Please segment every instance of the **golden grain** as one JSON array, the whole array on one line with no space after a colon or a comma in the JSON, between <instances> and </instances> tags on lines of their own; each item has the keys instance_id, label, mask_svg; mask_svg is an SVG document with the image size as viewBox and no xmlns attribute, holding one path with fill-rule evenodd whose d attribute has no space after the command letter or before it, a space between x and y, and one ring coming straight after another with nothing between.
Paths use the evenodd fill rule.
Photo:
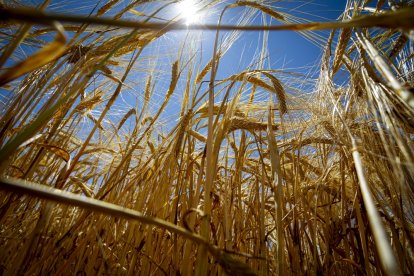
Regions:
<instances>
[{"instance_id":1,"label":"golden grain","mask_svg":"<svg viewBox=\"0 0 414 276\"><path fill-rule=\"evenodd\" d=\"M101 4L89 17L68 16L65 27L70 39L66 40L61 28L40 27L39 21L49 24L54 15L52 6L46 15L34 12L23 19L17 15L25 13L8 5L0 29L5 40L0 64L12 64L15 57L23 60L10 68L2 68L0 81L12 96L2 99L0 127L0 271L5 274L49 275L72 274L156 275L161 274L192 275L199 266L203 274L272 275L314 275L319 274L356 275L414 274L414 215L414 162L412 90L414 76L409 31L412 26L412 7L399 7L391 3L391 10L385 10L384 1L377 1L377 11L366 6L369 1L350 1L341 19L353 13L349 21L284 25L293 20L298 23L297 13L282 1L260 3L253 1L215 2L199 8L214 15L226 4L248 25L258 10L280 22L267 26L255 26L255 30L307 30L330 29L319 65L302 75L293 70L273 68L264 53L273 61L283 53L268 52L264 42L257 51L264 54L242 63L252 65L226 75L225 65L232 56L223 56L230 49L240 53L236 40L248 26L203 27L231 31L218 37L215 57L201 51L204 40L193 40L192 26L188 26L188 38L171 32L182 27L173 19L161 24L155 24L174 3L111 0ZM34 46L40 51L25 58L19 50ZM163 46L172 41L180 47L165 51ZM145 22L128 21L128 17L145 17ZM209 72L213 72L210 87L204 81ZM56 40L45 40L58 28ZM308 38L321 40L320 34L309 33Z\"/></svg>"}]
</instances>

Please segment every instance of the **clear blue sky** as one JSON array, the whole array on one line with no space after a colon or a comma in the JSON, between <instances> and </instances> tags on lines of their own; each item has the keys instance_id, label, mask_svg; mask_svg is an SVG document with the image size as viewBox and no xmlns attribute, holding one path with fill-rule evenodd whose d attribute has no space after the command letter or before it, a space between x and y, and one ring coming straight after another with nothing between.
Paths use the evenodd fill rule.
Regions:
<instances>
[{"instance_id":1,"label":"clear blue sky","mask_svg":"<svg viewBox=\"0 0 414 276\"><path fill-rule=\"evenodd\" d=\"M282 32L269 32L268 39L269 57L264 65L266 69L284 69L294 72L309 72L309 67L314 66L320 58L324 44L323 40L314 44L298 33L286 31ZM247 32L241 34L240 38L221 60L217 78L224 78L247 68L257 54L262 44L263 32ZM294 15L310 21L325 21L336 20L345 7L346 1L320 0L316 1L283 1L272 4L276 10ZM155 64L158 72L170 72L171 63L178 57L177 51L184 40L186 31L167 33L167 34L153 43L147 50L146 55L148 59L141 64L143 68L148 64ZM52 0L48 10L55 12L61 12L87 15L98 2L94 0ZM203 63L207 62L212 55L212 48L215 32L211 31L204 31L201 38L202 42L202 56ZM176 93L172 102L167 109L163 117L167 120L171 117L177 119L176 111L178 110L182 94ZM122 102L116 103L115 108L127 109L135 106L136 99L128 97L136 92L128 92L126 87ZM236 8L228 11L224 18L224 24L235 24L245 8ZM159 73L157 83L161 91L163 87L168 86L170 76ZM14 57L21 59L35 49L25 48L17 50ZM216 12L208 15L205 20L211 23L217 22L219 7ZM167 12L161 15L166 17L173 16L178 12L171 7ZM262 24L262 18L258 12L251 24ZM157 106L157 97L162 100L165 93L154 94L154 101ZM31 5L37 5L44 1L36 0L26 1ZM125 0L121 2L117 9L128 4ZM323 37L327 38L329 31L319 33ZM151 55L157 56L158 60L154 61L150 59ZM131 78L139 78L140 74L132 74ZM127 13L128 18L134 18L135 14ZM153 10L152 4L148 4L148 11ZM179 88L184 88L185 83L180 83ZM160 55L165 55L165 59L159 59ZM272 20L272 24L280 24L277 22ZM102 6L107 1L102 1ZM141 11L141 6L136 9ZM235 1L228 1L229 4ZM124 108L123 105L130 105ZM221 36L225 36L224 31Z\"/></svg>"}]
</instances>

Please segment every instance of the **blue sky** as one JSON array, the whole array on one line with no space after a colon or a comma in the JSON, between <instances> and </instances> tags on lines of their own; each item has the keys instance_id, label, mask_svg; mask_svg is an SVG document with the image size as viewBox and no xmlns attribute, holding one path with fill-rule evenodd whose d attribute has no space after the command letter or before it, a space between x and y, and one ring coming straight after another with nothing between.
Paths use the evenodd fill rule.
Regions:
<instances>
[{"instance_id":1,"label":"blue sky","mask_svg":"<svg viewBox=\"0 0 414 276\"><path fill-rule=\"evenodd\" d=\"M317 75L317 66L324 47L323 39L317 43L309 41L296 32L279 31L268 33L268 56L262 66L266 69L283 69L287 71L304 73L310 71ZM185 39L187 32L181 31L168 33L150 45L143 54L144 60L137 65L144 68L149 65L155 67L155 78L157 82L156 91L165 91L154 95L153 102L155 110L163 98L170 79L170 75L161 72L170 72L172 62L178 58L178 51ZM244 32L221 60L217 77L219 80L246 69L256 61L262 45L263 32ZM281 1L271 5L278 11L288 13L309 21L325 21L336 20L345 7L346 1L337 1L321 0L319 1ZM61 12L88 15L97 2L93 0L52 0L48 10L55 12ZM193 31L195 42L192 42L201 54L202 65L209 61L212 55L215 31ZM136 106L137 101L142 101L141 88L137 88L134 92L126 87L122 96L112 109L114 115L124 113L124 111ZM162 117L165 121L178 119L177 112L180 107L181 98L185 83L180 82L171 102ZM224 17L223 24L235 24L246 8L235 8L227 11ZM18 49L14 55L15 60L22 59L37 49L24 46ZM224 6L216 7L216 12L211 12L203 19L207 23L213 23L217 22L220 9ZM170 18L180 12L173 5L159 17ZM143 85L145 81L140 73L136 72L128 78L132 81L137 82ZM145 6L139 6L136 10L148 13L156 9L150 4ZM263 18L258 11L250 24L263 24ZM266 16L266 24L281 24L273 20ZM127 5L126 1L121 2L114 10L118 10ZM37 5L43 1L32 0L26 2L31 5ZM329 31L319 32L322 38L327 38ZM138 18L132 13L127 13L127 18L132 19ZM225 37L227 33L221 31L221 37ZM14 62L9 60L8 65ZM235 1L228 1L229 4ZM107 2L102 1L102 5Z\"/></svg>"}]
</instances>

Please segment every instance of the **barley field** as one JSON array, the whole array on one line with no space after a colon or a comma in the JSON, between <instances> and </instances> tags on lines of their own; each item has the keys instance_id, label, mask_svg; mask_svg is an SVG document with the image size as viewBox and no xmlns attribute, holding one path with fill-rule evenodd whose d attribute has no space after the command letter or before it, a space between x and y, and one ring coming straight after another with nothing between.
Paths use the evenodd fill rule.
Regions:
<instances>
[{"instance_id":1,"label":"barley field","mask_svg":"<svg viewBox=\"0 0 414 276\"><path fill-rule=\"evenodd\" d=\"M205 0L159 1L107 0L103 1L5 0L0 5L0 275L413 275L414 268L414 1L344 0L337 18L326 18L313 10L324 10L316 1L267 1ZM283 61L283 53L273 50L274 42L289 46L288 34L293 34L319 51L316 61L297 66L306 56L298 51L293 68Z\"/></svg>"}]
</instances>

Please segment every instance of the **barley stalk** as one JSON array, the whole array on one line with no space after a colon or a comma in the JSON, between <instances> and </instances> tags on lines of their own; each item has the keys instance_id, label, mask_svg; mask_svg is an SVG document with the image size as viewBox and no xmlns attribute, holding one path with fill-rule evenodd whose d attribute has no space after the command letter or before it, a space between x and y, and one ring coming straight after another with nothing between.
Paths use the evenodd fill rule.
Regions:
<instances>
[{"instance_id":1,"label":"barley stalk","mask_svg":"<svg viewBox=\"0 0 414 276\"><path fill-rule=\"evenodd\" d=\"M370 8L367 1L349 0L339 21L312 22L307 5L282 1L229 1L197 2L197 9L209 18L220 17L218 24L183 24L184 19L171 13L181 3L114 0L72 8L73 3L59 2L45 8L49 1L37 8L21 9L25 4L20 1L0 4L2 47L0 60L4 92L0 99L0 269L3 274L92 274L268 275L281 274L304 275L414 274L414 216L414 179L413 110L410 97L414 79L409 30L413 28L413 6L407 3L377 1L377 8ZM270 51L268 44L283 35L280 31L298 31L318 46L323 54L312 67L278 68L274 60L285 53ZM213 51L209 55L207 38L211 30L217 31ZM258 41L251 41L245 31L258 31ZM250 25L256 21L257 12L261 13L263 25ZM322 32L302 32L328 29L331 34ZM65 28L57 32L53 24Z\"/></svg>"}]
</instances>

